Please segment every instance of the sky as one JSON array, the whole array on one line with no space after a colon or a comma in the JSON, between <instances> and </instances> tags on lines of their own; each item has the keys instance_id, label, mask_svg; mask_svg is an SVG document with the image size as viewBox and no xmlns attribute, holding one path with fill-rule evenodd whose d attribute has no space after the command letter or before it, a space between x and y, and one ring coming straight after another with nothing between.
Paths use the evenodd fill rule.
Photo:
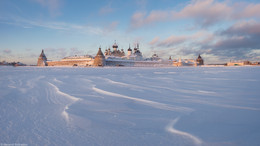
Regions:
<instances>
[{"instance_id":1,"label":"sky","mask_svg":"<svg viewBox=\"0 0 260 146\"><path fill-rule=\"evenodd\" d=\"M256 0L151 0L79 0L75 1L67 0L0 0L0 61L4 60L10 62L17 61L32 65L36 63L43 48L48 60L59 60L64 57L75 55L95 55L100 47L104 50L114 44L115 39L120 49L128 50L129 44L132 49L138 42L140 45L140 49L144 57L150 57L155 53L166 60L170 56L174 59L184 58L191 59L196 59L200 53L206 64L215 63L225 63L231 60L236 61L243 60L260 61L260 1Z\"/></svg>"}]
</instances>

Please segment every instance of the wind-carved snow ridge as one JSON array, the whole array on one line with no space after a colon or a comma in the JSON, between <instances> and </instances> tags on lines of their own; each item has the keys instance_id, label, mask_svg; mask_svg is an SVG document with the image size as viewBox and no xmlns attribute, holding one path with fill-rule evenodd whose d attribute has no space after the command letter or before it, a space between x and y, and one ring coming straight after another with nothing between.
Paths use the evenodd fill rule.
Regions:
<instances>
[{"instance_id":1,"label":"wind-carved snow ridge","mask_svg":"<svg viewBox=\"0 0 260 146\"><path fill-rule=\"evenodd\" d=\"M174 125L178 122L179 118L177 118L175 119L168 124L165 129L166 129L166 131L170 132L170 133L179 135L184 137L187 138L191 139L194 143L196 145L200 145L204 142L195 136L191 134L186 132L180 131L174 128Z\"/></svg>"},{"instance_id":2,"label":"wind-carved snow ridge","mask_svg":"<svg viewBox=\"0 0 260 146\"><path fill-rule=\"evenodd\" d=\"M59 80L56 78L55 78L52 80L58 83L63 83L63 82Z\"/></svg>"},{"instance_id":3,"label":"wind-carved snow ridge","mask_svg":"<svg viewBox=\"0 0 260 146\"><path fill-rule=\"evenodd\" d=\"M69 115L67 111L65 110L68 110L70 105L74 103L79 100L81 99L76 97L75 97L68 94L60 91L58 87L53 84L48 82L50 86L51 85L53 87L57 94L59 94L66 97L67 98L73 101L73 102L66 105L62 113L61 114L65 119L68 123L70 119L69 120Z\"/></svg>"},{"instance_id":4,"label":"wind-carved snow ridge","mask_svg":"<svg viewBox=\"0 0 260 146\"><path fill-rule=\"evenodd\" d=\"M165 104L149 100L141 99L137 98L124 95L111 92L107 91L97 88L95 86L91 88L96 92L100 93L101 94L107 95L115 97L128 99L136 101L148 106L149 106L160 109L174 111L189 112L193 111L193 109L184 107L180 107L176 106L175 107Z\"/></svg>"},{"instance_id":5,"label":"wind-carved snow ridge","mask_svg":"<svg viewBox=\"0 0 260 146\"><path fill-rule=\"evenodd\" d=\"M55 90L57 93L70 99L74 101L77 101L81 99L76 97L75 97L68 94L60 91L58 87L51 83L49 83Z\"/></svg>"},{"instance_id":6,"label":"wind-carved snow ridge","mask_svg":"<svg viewBox=\"0 0 260 146\"><path fill-rule=\"evenodd\" d=\"M142 86L132 85L134 84L129 84L121 82L114 81L110 79L104 78L102 79L107 81L108 81L108 82L116 85L128 87L142 89L151 90L155 90L153 89L147 88Z\"/></svg>"}]
</instances>

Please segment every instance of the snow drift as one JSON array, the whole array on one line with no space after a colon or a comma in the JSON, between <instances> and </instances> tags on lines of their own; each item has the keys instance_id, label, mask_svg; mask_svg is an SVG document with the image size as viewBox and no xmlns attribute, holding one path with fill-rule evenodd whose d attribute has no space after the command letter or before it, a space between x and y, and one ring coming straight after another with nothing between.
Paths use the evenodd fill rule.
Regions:
<instances>
[{"instance_id":1,"label":"snow drift","mask_svg":"<svg viewBox=\"0 0 260 146\"><path fill-rule=\"evenodd\" d=\"M138 67L134 68L107 67L103 68L41 67L0 67L0 144L57 145L260 145L260 139L260 82L260 67L219 67L145 68Z\"/></svg>"}]
</instances>

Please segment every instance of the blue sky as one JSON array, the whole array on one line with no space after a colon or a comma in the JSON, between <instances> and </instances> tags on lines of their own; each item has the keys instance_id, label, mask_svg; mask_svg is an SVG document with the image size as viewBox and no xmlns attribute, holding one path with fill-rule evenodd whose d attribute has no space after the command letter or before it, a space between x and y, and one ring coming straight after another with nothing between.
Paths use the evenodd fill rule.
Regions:
<instances>
[{"instance_id":1,"label":"blue sky","mask_svg":"<svg viewBox=\"0 0 260 146\"><path fill-rule=\"evenodd\" d=\"M58 60L66 56L75 55L85 55L83 54L95 55L100 45L103 51L108 47L111 47L116 39L120 49L127 49L130 44L133 48L135 43L139 42L141 51L145 57L150 57L154 52L165 59L171 56L174 58L196 58L200 53L207 63L222 63L231 60L243 60L260 61L260 2L253 0L242 1L234 0L162 0L81 0L74 1L67 0L0 0L0 61L19 61L28 64L36 64L39 54L43 48L46 55L49 60Z\"/></svg>"}]
</instances>

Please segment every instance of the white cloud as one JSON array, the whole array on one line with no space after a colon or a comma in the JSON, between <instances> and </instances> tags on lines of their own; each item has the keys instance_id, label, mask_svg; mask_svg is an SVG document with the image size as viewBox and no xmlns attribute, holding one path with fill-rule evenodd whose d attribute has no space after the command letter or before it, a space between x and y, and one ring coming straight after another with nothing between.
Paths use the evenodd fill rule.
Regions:
<instances>
[{"instance_id":1,"label":"white cloud","mask_svg":"<svg viewBox=\"0 0 260 146\"><path fill-rule=\"evenodd\" d=\"M61 31L65 31L69 32L86 34L95 35L103 35L104 33L104 32L103 28L86 25L82 25L69 23L61 22L50 21L36 20L28 20L24 18L18 17L14 17L8 20L1 21L1 19L0 18L0 23L3 23L11 25L15 25L20 26L24 28L25 26L28 28L38 27L50 29Z\"/></svg>"}]
</instances>

